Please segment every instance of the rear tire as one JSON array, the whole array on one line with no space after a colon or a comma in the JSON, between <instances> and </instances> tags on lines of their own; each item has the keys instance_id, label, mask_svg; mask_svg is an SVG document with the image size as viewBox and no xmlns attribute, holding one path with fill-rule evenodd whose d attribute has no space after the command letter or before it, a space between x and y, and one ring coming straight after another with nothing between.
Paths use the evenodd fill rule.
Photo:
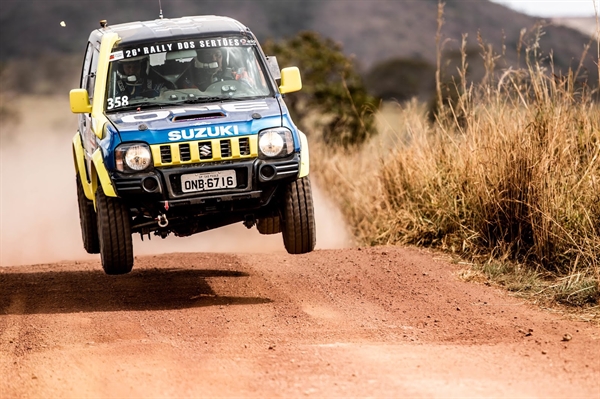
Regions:
<instances>
[{"instance_id":1,"label":"rear tire","mask_svg":"<svg viewBox=\"0 0 600 399\"><path fill-rule=\"evenodd\" d=\"M271 216L273 217L259 218L256 224L258 230L260 234L268 235L280 233L281 231L281 220L279 216Z\"/></svg>"},{"instance_id":2,"label":"rear tire","mask_svg":"<svg viewBox=\"0 0 600 399\"><path fill-rule=\"evenodd\" d=\"M133 250L130 215L129 209L120 198L106 196L103 191L100 184L96 192L96 198L98 229L98 233L102 266L106 274L113 275L125 274L131 272L133 265Z\"/></svg>"},{"instance_id":3,"label":"rear tire","mask_svg":"<svg viewBox=\"0 0 600 399\"><path fill-rule=\"evenodd\" d=\"M316 237L313 202L310 181L307 177L303 177L289 184L284 195L282 230L284 245L288 253L293 254L299 254L311 252L315 248Z\"/></svg>"},{"instance_id":4,"label":"rear tire","mask_svg":"<svg viewBox=\"0 0 600 399\"><path fill-rule=\"evenodd\" d=\"M96 213L94 209L93 201L89 200L85 195L82 185L81 179L78 174L76 177L77 192L77 196L79 212L80 224L84 249L91 254L96 254L100 252L100 246L98 236L98 231Z\"/></svg>"}]
</instances>

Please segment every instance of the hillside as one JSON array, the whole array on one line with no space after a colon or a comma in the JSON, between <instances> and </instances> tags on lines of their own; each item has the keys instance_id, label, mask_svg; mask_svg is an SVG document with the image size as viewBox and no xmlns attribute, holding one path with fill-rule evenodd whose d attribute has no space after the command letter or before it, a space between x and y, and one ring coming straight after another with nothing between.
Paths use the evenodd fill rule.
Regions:
<instances>
[{"instance_id":1,"label":"hillside","mask_svg":"<svg viewBox=\"0 0 600 399\"><path fill-rule=\"evenodd\" d=\"M410 58L434 62L437 7L437 0L409 1L392 1L288 0L284 1L272 0L225 1L207 0L198 3L182 0L162 0L162 6L164 17L177 17L186 15L213 14L227 15L240 20L250 26L261 40L268 37L279 38L292 35L300 30L314 30L341 43L348 54L354 54L364 71L384 60L392 58ZM100 2L92 0L55 0L51 2L35 0L5 0L0 10L0 36L3 40L0 50L0 63L16 58L37 56L42 53L60 54L79 53L84 46L89 31L97 27L99 19L106 19L113 24L134 20L155 19L159 14L158 1L106 0ZM506 45L506 64L515 64L517 60L516 50L521 28L531 29L538 20L486 0L478 1L446 0L443 36L452 40L446 46L447 50L458 49L462 33L469 33L469 47L478 50L477 33L498 52ZM576 66L589 37L570 28L549 23L545 26L541 49L546 54L553 50L555 63L561 69ZM589 55L587 67L593 70L592 55ZM60 21L67 23L61 28Z\"/></svg>"},{"instance_id":2,"label":"hillside","mask_svg":"<svg viewBox=\"0 0 600 399\"><path fill-rule=\"evenodd\" d=\"M343 43L347 51L354 52L366 68L381 60L396 57L423 59L433 63L436 57L435 38L437 23L437 0L410 2L378 1L374 2L350 2L330 1L323 4L323 11L319 13L314 22L313 28ZM543 24L545 33L541 42L542 51L547 55L553 49L555 64L560 68L566 68L581 57L584 44L590 41L588 37L575 30L533 18L488 1L471 1L447 0L445 8L443 36L452 40L446 44L446 50L459 50L462 34L467 32L469 47L478 49L477 37L479 31L484 41L492 45L496 52L501 53L503 45L506 45L506 63L515 64L517 59L517 47L521 29L532 30L535 24L539 22ZM337 18L329 18L333 14Z\"/></svg>"},{"instance_id":3,"label":"hillside","mask_svg":"<svg viewBox=\"0 0 600 399\"><path fill-rule=\"evenodd\" d=\"M572 18L552 18L552 22L558 25L566 26L579 31L591 37L596 37L598 28L597 21L595 17L574 17Z\"/></svg>"}]
</instances>

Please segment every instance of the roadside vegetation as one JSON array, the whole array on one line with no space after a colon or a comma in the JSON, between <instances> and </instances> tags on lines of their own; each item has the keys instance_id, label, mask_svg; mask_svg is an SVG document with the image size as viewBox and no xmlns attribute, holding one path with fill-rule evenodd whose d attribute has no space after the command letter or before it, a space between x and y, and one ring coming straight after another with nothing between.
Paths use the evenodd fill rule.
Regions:
<instances>
[{"instance_id":1,"label":"roadside vegetation","mask_svg":"<svg viewBox=\"0 0 600 399\"><path fill-rule=\"evenodd\" d=\"M429 103L415 99L401 103L386 103L379 108L376 119L379 134L369 134L364 144L344 147L331 145L325 138L327 131L312 135L311 159L313 175L340 207L360 245L412 245L442 250L469 267L462 273L464 278L496 283L544 305L567 305L585 309L586 318L598 320L600 297L600 105L598 101L598 82L588 80L583 69L575 67L564 74L553 70L551 55L539 53L539 41L543 33L538 26L530 32L522 32L519 48L522 68L496 69L500 57L481 38L477 38L486 73L479 82L468 80L467 37L463 37L461 60L454 76L444 76L443 41L438 31L438 61L435 98ZM440 6L440 28L443 8Z\"/></svg>"}]
</instances>

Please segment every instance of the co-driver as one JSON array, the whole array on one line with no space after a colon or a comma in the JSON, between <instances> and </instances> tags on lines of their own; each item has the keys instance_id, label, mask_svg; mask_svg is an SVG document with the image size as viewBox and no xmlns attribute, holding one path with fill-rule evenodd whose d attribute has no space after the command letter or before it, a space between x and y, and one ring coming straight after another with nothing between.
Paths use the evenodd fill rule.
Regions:
<instances>
[{"instance_id":1,"label":"co-driver","mask_svg":"<svg viewBox=\"0 0 600 399\"><path fill-rule=\"evenodd\" d=\"M159 95L161 91L166 89L163 83L152 79L148 76L147 71L148 60L146 59L133 58L135 59L126 59L119 61L118 70L119 79L116 86L117 96L128 96L129 98L142 97L155 97Z\"/></svg>"},{"instance_id":2,"label":"co-driver","mask_svg":"<svg viewBox=\"0 0 600 399\"><path fill-rule=\"evenodd\" d=\"M230 68L225 68L223 61L223 53L221 49L217 48L210 48L208 49L202 49L197 51L197 57L194 66L195 67L194 80L196 85L200 90L205 91L207 87L216 82L227 80L235 80L235 75Z\"/></svg>"}]
</instances>

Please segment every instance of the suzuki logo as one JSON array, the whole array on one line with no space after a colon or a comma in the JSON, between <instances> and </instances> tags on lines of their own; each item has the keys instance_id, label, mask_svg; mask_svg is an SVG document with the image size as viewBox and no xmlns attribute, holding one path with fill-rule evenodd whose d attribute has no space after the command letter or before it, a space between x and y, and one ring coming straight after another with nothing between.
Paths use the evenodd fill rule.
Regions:
<instances>
[{"instance_id":1,"label":"suzuki logo","mask_svg":"<svg viewBox=\"0 0 600 399\"><path fill-rule=\"evenodd\" d=\"M239 135L238 125L226 125L224 126L212 126L170 131L168 135L170 141L187 140L193 139L210 138L226 136L234 136Z\"/></svg>"},{"instance_id":2,"label":"suzuki logo","mask_svg":"<svg viewBox=\"0 0 600 399\"><path fill-rule=\"evenodd\" d=\"M201 156L206 157L211 155L211 146L207 144L203 144L205 145L200 146L199 151Z\"/></svg>"}]
</instances>

